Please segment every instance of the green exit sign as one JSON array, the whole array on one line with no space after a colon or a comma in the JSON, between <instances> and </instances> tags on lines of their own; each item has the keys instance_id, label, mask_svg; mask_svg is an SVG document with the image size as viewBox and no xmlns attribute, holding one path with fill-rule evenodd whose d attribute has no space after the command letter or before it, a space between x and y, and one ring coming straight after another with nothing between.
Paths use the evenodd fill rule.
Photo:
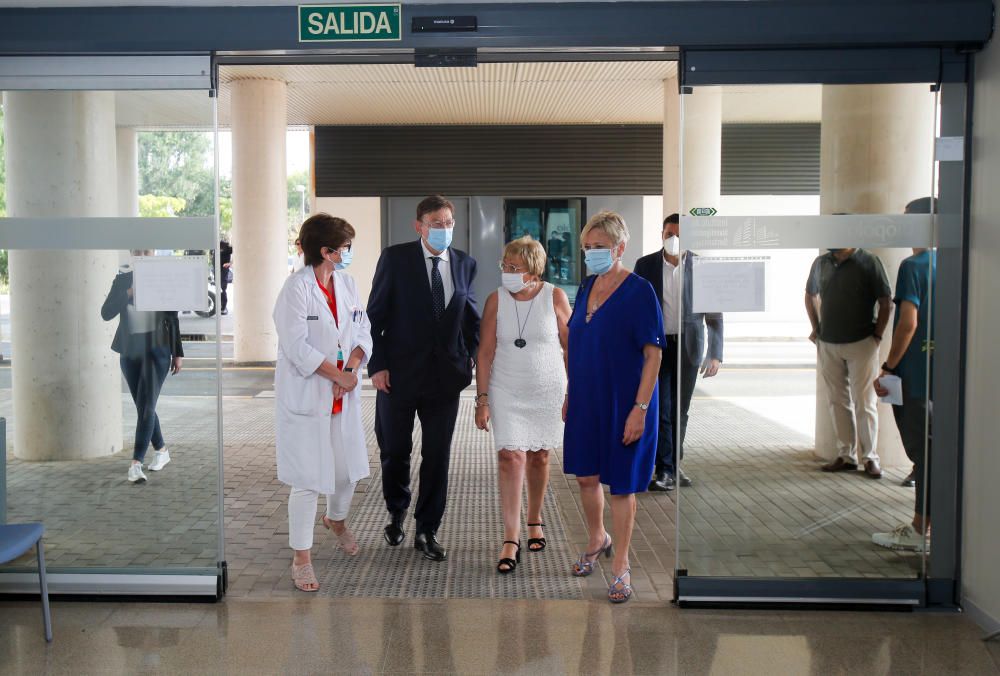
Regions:
<instances>
[{"instance_id":1,"label":"green exit sign","mask_svg":"<svg viewBox=\"0 0 1000 676\"><path fill-rule=\"evenodd\" d=\"M379 4L377 5L313 5L299 6L299 42L362 41L401 41L401 4Z\"/></svg>"}]
</instances>

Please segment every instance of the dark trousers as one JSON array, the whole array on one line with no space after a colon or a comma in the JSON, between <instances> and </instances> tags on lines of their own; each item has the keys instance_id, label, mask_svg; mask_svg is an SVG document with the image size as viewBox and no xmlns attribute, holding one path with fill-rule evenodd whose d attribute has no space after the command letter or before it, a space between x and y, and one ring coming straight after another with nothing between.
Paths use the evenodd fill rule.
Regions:
<instances>
[{"instance_id":1,"label":"dark trousers","mask_svg":"<svg viewBox=\"0 0 1000 676\"><path fill-rule=\"evenodd\" d=\"M904 395L903 405L893 405L893 413L906 454L914 466L915 490L914 514L923 514L926 508L927 517L931 515L930 507L929 482L930 457L932 436L931 429L932 404L921 398L911 398Z\"/></svg>"},{"instance_id":2,"label":"dark trousers","mask_svg":"<svg viewBox=\"0 0 1000 676\"><path fill-rule=\"evenodd\" d=\"M683 350L681 350L680 379L680 391L678 392L676 375L679 346L678 335L667 335L665 348L659 375L659 389L660 423L657 450L656 470L669 472L675 475L678 465L678 456L683 459L683 447L689 415L689 410L698 374L699 364L690 362ZM679 394L680 415L678 420L678 407L676 403ZM676 443L678 436L680 444Z\"/></svg>"},{"instance_id":3,"label":"dark trousers","mask_svg":"<svg viewBox=\"0 0 1000 676\"><path fill-rule=\"evenodd\" d=\"M150 442L157 451L165 446L158 417L155 410L159 395L168 373L171 359L170 351L165 347L151 347L136 357L120 356L120 366L129 388L137 413L133 459L142 463Z\"/></svg>"},{"instance_id":4,"label":"dark trousers","mask_svg":"<svg viewBox=\"0 0 1000 676\"><path fill-rule=\"evenodd\" d=\"M228 270L223 267L220 283L220 312L226 310L228 301L227 288L229 284L227 280Z\"/></svg>"},{"instance_id":5,"label":"dark trousers","mask_svg":"<svg viewBox=\"0 0 1000 676\"><path fill-rule=\"evenodd\" d=\"M407 511L411 501L410 478L413 427L415 416L419 417L422 429L421 462L419 473L419 492L414 513L417 532L434 533L440 525L446 504L451 444L459 407L459 394L428 394L407 398L397 394L386 394L380 391L377 395L375 432L380 451L383 493L388 511L394 513Z\"/></svg>"}]
</instances>

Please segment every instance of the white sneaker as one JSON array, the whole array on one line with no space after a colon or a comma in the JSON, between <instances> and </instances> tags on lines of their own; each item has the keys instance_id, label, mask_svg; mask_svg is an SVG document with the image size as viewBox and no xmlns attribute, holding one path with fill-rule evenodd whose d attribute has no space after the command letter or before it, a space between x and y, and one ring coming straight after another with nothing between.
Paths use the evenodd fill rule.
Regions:
<instances>
[{"instance_id":1,"label":"white sneaker","mask_svg":"<svg viewBox=\"0 0 1000 676\"><path fill-rule=\"evenodd\" d=\"M872 542L876 545L894 550L909 551L924 553L927 549L927 545L924 536L916 532L911 524L902 524L891 532L887 533L876 533L872 535Z\"/></svg>"},{"instance_id":2,"label":"white sneaker","mask_svg":"<svg viewBox=\"0 0 1000 676\"><path fill-rule=\"evenodd\" d=\"M148 479L143 472L141 463L134 462L136 463L131 463L128 472L128 481L132 483L143 483Z\"/></svg>"},{"instance_id":3,"label":"white sneaker","mask_svg":"<svg viewBox=\"0 0 1000 676\"><path fill-rule=\"evenodd\" d=\"M170 458L168 449L164 448L161 450L154 452L154 461L147 467L151 471L159 471L163 469L166 464L170 462Z\"/></svg>"}]
</instances>

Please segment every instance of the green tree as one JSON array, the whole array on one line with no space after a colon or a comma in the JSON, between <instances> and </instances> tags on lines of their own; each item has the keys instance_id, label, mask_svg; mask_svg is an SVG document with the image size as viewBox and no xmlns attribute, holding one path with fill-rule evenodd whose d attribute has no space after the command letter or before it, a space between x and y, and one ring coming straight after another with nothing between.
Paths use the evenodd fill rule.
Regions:
<instances>
[{"instance_id":1,"label":"green tree","mask_svg":"<svg viewBox=\"0 0 1000 676\"><path fill-rule=\"evenodd\" d=\"M139 195L139 212L141 217L172 217L176 216L185 209L186 203L182 198L157 195Z\"/></svg>"},{"instance_id":2,"label":"green tree","mask_svg":"<svg viewBox=\"0 0 1000 676\"><path fill-rule=\"evenodd\" d=\"M207 132L181 131L175 132L157 131L153 132L143 132L138 135L139 157L139 191L141 195L152 195L179 198L185 201L184 213L176 215L195 216L214 216L214 174L212 170L211 137Z\"/></svg>"}]
</instances>

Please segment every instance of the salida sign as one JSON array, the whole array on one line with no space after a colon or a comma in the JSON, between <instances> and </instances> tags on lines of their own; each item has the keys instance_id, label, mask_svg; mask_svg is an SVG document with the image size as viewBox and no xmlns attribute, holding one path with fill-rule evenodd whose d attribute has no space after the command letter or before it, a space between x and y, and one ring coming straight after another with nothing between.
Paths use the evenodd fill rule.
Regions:
<instances>
[{"instance_id":1,"label":"salida sign","mask_svg":"<svg viewBox=\"0 0 1000 676\"><path fill-rule=\"evenodd\" d=\"M401 39L401 4L380 4L378 5L315 5L299 6L299 42L356 41L396 41Z\"/></svg>"}]
</instances>

